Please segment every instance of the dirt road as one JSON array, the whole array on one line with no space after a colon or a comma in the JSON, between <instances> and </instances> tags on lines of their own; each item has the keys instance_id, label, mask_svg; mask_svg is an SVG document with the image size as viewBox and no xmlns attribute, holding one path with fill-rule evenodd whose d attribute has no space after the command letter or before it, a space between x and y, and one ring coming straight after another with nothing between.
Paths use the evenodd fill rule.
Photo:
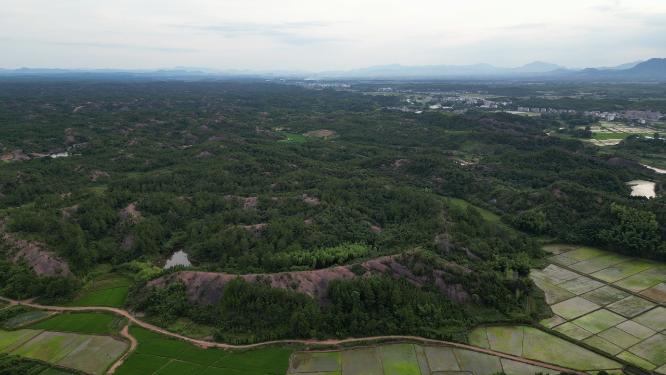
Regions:
<instances>
[{"instance_id":1,"label":"dirt road","mask_svg":"<svg viewBox=\"0 0 666 375\"><path fill-rule=\"evenodd\" d=\"M558 366L543 363L490 350L452 342L428 339L412 336L382 336L321 341L315 340L279 340L246 345L233 345L194 339L167 331L161 328L139 320L127 311L121 309L109 307L74 307L46 306L33 303L31 298L31 300L22 301L21 304L32 307L60 311L80 311L103 310L108 311L125 316L138 326L186 341L201 347L238 348L245 348L269 344L282 343L323 344L335 345L343 343L389 338L394 339L410 339L417 340L428 343L449 345L516 361L546 368L562 372L573 372L580 375L588 375L582 372L578 372ZM120 333L131 341L131 346L126 356L135 348L137 344L135 339L128 334L128 325ZM107 373L110 373L121 364L125 357L125 356L113 365ZM4 298L12 305L17 305L19 301L12 300Z\"/></svg>"}]
</instances>

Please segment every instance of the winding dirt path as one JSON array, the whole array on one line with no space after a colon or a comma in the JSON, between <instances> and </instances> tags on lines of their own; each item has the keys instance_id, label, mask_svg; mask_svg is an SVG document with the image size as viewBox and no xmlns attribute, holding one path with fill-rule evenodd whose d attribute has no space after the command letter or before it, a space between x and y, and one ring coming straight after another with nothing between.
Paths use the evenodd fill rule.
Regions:
<instances>
[{"instance_id":1,"label":"winding dirt path","mask_svg":"<svg viewBox=\"0 0 666 375\"><path fill-rule=\"evenodd\" d=\"M212 347L227 348L245 348L269 344L282 343L291 343L335 345L351 342L390 338L393 339L408 339L417 340L428 343L441 344L465 349L491 355L562 372L575 373L581 375L587 375L587 374L558 366L539 362L498 352L492 350L475 347L468 345L413 336L381 336L320 341L316 340L278 340L246 345L233 345L194 339L174 333L168 331L161 328L139 320L127 311L121 309L109 307L76 307L46 306L33 303L34 298L22 302L4 298L5 300L9 301L11 306L20 304L36 308L53 310L58 311L86 311L103 310L113 312L126 317L131 321L141 327L183 340L204 348ZM112 366L107 373L112 373L137 346L137 342L129 333L126 325L120 333L131 341L131 347L123 357Z\"/></svg>"},{"instance_id":2,"label":"winding dirt path","mask_svg":"<svg viewBox=\"0 0 666 375\"><path fill-rule=\"evenodd\" d=\"M114 373L117 368L124 363L124 362L131 354L136 348L138 344L137 340L129 334L128 328L129 330L129 325L126 325L120 332L121 335L129 339L131 343L129 350L125 352L123 356L111 366L107 372L107 374Z\"/></svg>"}]
</instances>

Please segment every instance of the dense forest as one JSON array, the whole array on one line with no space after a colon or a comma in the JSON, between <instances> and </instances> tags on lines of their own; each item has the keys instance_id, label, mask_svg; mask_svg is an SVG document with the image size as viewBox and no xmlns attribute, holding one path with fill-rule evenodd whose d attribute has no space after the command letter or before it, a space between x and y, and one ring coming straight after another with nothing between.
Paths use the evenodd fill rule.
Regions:
<instances>
[{"instance_id":1,"label":"dense forest","mask_svg":"<svg viewBox=\"0 0 666 375\"><path fill-rule=\"evenodd\" d=\"M215 328L215 339L230 341L249 331L261 340L279 337L334 337L405 334L454 339L456 333L484 322L534 322L540 315L538 308L525 309L527 299L539 296L527 274L544 254L540 245L553 241L590 245L632 255L666 261L666 208L663 195L652 199L631 196L626 181L656 180L658 193L664 190L662 177L579 139L546 135L559 123L545 117L522 117L499 111L460 115L438 112L413 113L385 109L401 100L396 96L368 95L354 91L308 90L296 86L253 82L42 82L20 83L0 82L0 148L0 202L3 237L1 247L7 259L0 263L0 294L12 298L40 297L57 304L73 300L103 264L136 280L127 303L164 327L183 317ZM386 274L329 283L324 304L317 297L239 279L229 282L218 304L203 306L192 301L181 282L162 288L147 288L148 281L180 271L182 267L155 272L147 264L181 244L200 265L189 269L238 275L319 270L399 254L398 262L426 282L420 285ZM47 270L33 262L25 242L46 249L67 265ZM663 142L629 138L617 148L663 154ZM437 287L439 279L447 285L459 285L467 298L456 303ZM489 221L484 213L500 216L502 221ZM593 109L616 105L609 99Z\"/></svg>"}]
</instances>

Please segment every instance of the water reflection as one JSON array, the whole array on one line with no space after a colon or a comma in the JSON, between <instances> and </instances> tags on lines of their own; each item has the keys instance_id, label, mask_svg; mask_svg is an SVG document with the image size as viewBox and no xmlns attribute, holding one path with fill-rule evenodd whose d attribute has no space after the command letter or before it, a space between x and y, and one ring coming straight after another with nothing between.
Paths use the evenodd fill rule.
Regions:
<instances>
[{"instance_id":1,"label":"water reflection","mask_svg":"<svg viewBox=\"0 0 666 375\"><path fill-rule=\"evenodd\" d=\"M641 180L635 180L626 183L631 187L632 191L631 196L643 196L649 198L653 198L656 196L655 189L655 183L653 182Z\"/></svg>"},{"instance_id":2,"label":"water reflection","mask_svg":"<svg viewBox=\"0 0 666 375\"><path fill-rule=\"evenodd\" d=\"M186 252L184 252L184 246L177 246L170 252L162 256L157 260L154 263L156 266L162 269L166 269L178 265L191 266L198 266L200 262L190 261Z\"/></svg>"},{"instance_id":3,"label":"water reflection","mask_svg":"<svg viewBox=\"0 0 666 375\"><path fill-rule=\"evenodd\" d=\"M62 157L66 157L70 155L66 152L62 152L60 153L56 153L48 155L52 158Z\"/></svg>"}]
</instances>

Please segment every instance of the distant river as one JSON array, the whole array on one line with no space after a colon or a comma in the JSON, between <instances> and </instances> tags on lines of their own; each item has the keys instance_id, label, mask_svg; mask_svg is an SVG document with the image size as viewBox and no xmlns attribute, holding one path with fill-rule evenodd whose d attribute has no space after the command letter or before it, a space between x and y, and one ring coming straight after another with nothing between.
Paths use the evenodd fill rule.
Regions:
<instances>
[{"instance_id":1,"label":"distant river","mask_svg":"<svg viewBox=\"0 0 666 375\"><path fill-rule=\"evenodd\" d=\"M639 180L635 180L626 183L631 187L632 191L631 196L643 196L649 198L653 198L656 196L655 189L655 184L654 182Z\"/></svg>"},{"instance_id":2,"label":"distant river","mask_svg":"<svg viewBox=\"0 0 666 375\"><path fill-rule=\"evenodd\" d=\"M162 256L157 260L154 263L156 266L162 269L166 269L178 265L191 266L189 265L198 266L200 262L190 261L186 252L184 252L184 246L177 246L170 252Z\"/></svg>"}]
</instances>

